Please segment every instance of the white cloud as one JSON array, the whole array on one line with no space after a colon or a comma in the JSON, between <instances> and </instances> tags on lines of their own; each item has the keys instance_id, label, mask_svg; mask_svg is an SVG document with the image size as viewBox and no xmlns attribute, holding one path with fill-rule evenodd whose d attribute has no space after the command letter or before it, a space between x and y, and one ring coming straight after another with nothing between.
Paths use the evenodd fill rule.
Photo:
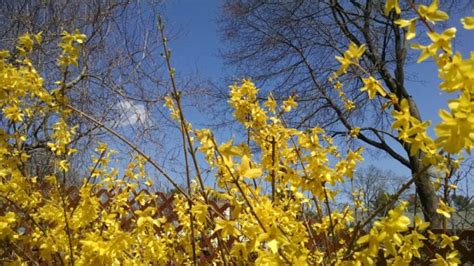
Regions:
<instances>
[{"instance_id":1,"label":"white cloud","mask_svg":"<svg viewBox=\"0 0 474 266\"><path fill-rule=\"evenodd\" d=\"M148 114L144 105L139 103L133 103L132 101L124 99L118 102L116 108L121 113L120 116L118 126L132 126L138 123L148 123Z\"/></svg>"}]
</instances>

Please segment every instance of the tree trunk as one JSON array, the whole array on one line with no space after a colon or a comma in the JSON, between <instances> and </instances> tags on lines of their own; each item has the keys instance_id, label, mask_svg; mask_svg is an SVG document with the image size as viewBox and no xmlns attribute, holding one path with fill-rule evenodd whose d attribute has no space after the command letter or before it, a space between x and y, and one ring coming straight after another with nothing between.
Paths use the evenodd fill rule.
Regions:
<instances>
[{"instance_id":1,"label":"tree trunk","mask_svg":"<svg viewBox=\"0 0 474 266\"><path fill-rule=\"evenodd\" d=\"M430 229L441 228L442 222L441 216L436 212L438 205L438 197L434 188L433 184L431 180L430 171L429 173L430 168L427 169L415 180L416 192L418 194L425 220L430 222ZM421 159L417 158L423 158L424 155L420 153L418 157L410 157L410 161L412 166L412 176L416 175L422 171L424 167L421 163Z\"/></svg>"},{"instance_id":2,"label":"tree trunk","mask_svg":"<svg viewBox=\"0 0 474 266\"><path fill-rule=\"evenodd\" d=\"M415 180L416 192L418 194L420 201L425 220L430 222L430 229L441 228L442 222L441 216L436 211L438 207L439 202L437 194L432 183L430 173L431 167L420 174L420 176ZM409 156L410 162L412 175L414 176L420 173L425 168L422 161L425 156L423 152L419 151L416 156ZM415 103L410 96L409 101L411 115L421 121L421 117L417 107ZM411 144L405 145L405 149L408 155L410 152Z\"/></svg>"}]
</instances>

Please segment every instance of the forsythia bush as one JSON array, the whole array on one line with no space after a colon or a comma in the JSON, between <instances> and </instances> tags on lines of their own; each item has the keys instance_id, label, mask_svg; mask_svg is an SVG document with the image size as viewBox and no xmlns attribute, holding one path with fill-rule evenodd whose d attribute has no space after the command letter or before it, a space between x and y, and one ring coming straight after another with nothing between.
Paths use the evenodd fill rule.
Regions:
<instances>
[{"instance_id":1,"label":"forsythia bush","mask_svg":"<svg viewBox=\"0 0 474 266\"><path fill-rule=\"evenodd\" d=\"M350 180L361 157L362 148L354 150L340 150L322 128L301 131L287 126L283 115L298 106L293 96L278 104L270 94L264 103L257 100L258 90L250 80L231 86L229 103L234 110L234 116L249 131L249 141L244 143L226 142L218 145L210 129L193 130L182 114L179 95L176 91L165 100L172 116L181 126L185 145L195 161L192 145L196 145L214 171L217 189L206 187L196 166L196 182L186 191L178 189L173 206L178 222L169 222L165 216L158 218L156 206L157 196L152 193L152 186L144 169L150 158L140 155L122 171L107 165L114 153L101 143L96 149L98 156L93 159L90 176L85 176L76 199L70 197L64 180L69 169L69 161L75 150L69 146L75 134L75 127L67 124L72 111L68 102L65 79L57 82L54 90L46 90L42 78L28 58L35 45L41 43L41 34L24 34L19 40L15 57L7 51L0 51L0 106L4 119L4 128L0 129L0 223L0 253L6 260L17 263L49 261L64 264L92 265L109 264L193 264L204 253L201 234L216 235L216 241L208 244L219 251L213 259L215 264L312 264L369 265L384 257L390 264L406 265L422 255L422 249L427 240L442 250L429 259L439 265L454 265L460 263L453 243L458 237L429 232L427 223L417 216L412 223L404 214L408 203L402 202L385 216L372 223L376 216L366 212L355 192L353 205L340 209L330 208L337 193L336 185ZM407 39L415 38L417 24L428 28L429 44L413 44L413 48L421 50L420 62L431 57L437 66L441 80L440 90L458 96L449 102L449 110L440 110L441 122L435 126L436 137L432 138L426 132L430 122L418 120L411 116L409 103L386 91L376 78L367 74L361 91L366 91L370 99L377 97L386 102L386 108L393 108L393 127L403 141L413 144L412 155L420 150L427 154L425 164L436 166L438 172L448 171L449 166L462 160L462 152L470 152L474 138L474 52L467 59L451 49L456 30L452 27L438 34L428 26L432 23L448 19L447 14L439 10L435 1L429 6L420 5L417 9L418 17L398 20L398 25L407 28ZM55 155L55 172L41 180L29 174L25 166L30 156L25 148L31 141L31 121L42 119L52 123L51 142L46 145ZM63 50L57 62L67 75L69 69L78 65L81 44L87 38L78 32L70 33L64 32L60 46ZM342 64L332 77L336 90L342 86L338 79L349 67L362 68L357 62L365 51L365 46L351 43L343 56L335 58ZM232 207L230 214L221 214L209 203L210 199L229 203ZM441 200L438 212L448 218L453 209ZM386 12L400 12L398 1L387 0ZM462 19L465 29L474 29L474 16ZM355 106L340 89L341 99L349 110ZM315 222L308 223L307 210L315 210ZM127 201L134 196L138 208L131 208ZM353 128L349 135L356 137L360 129ZM250 145L257 147L258 153L252 153ZM165 47L165 56L169 64L169 53ZM106 193L108 205L102 204Z\"/></svg>"}]
</instances>

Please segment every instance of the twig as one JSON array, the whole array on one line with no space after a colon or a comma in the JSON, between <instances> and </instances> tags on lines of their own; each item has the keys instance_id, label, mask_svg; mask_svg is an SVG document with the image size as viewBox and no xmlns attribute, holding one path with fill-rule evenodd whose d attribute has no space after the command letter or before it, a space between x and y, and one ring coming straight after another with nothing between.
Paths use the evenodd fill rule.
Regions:
<instances>
[{"instance_id":1,"label":"twig","mask_svg":"<svg viewBox=\"0 0 474 266\"><path fill-rule=\"evenodd\" d=\"M66 107L77 113L81 116L94 123L99 127L104 129L119 139L145 159L148 162L172 184L174 188L189 200L189 197L186 192L181 189L177 184L158 164L135 145L126 138L116 131L106 126L95 118L76 108L68 104Z\"/></svg>"},{"instance_id":2,"label":"twig","mask_svg":"<svg viewBox=\"0 0 474 266\"><path fill-rule=\"evenodd\" d=\"M402 193L410 187L419 177L423 175L426 170L431 166L429 164L422 169L400 188L395 194L391 195L388 201L384 204L380 206L363 222L357 225L356 226L353 233L352 240L349 244L349 248L348 248L346 253L345 258L349 258L353 252L353 247L359 233L361 229L370 223L378 214L389 206L393 204L397 200L398 200Z\"/></svg>"}]
</instances>

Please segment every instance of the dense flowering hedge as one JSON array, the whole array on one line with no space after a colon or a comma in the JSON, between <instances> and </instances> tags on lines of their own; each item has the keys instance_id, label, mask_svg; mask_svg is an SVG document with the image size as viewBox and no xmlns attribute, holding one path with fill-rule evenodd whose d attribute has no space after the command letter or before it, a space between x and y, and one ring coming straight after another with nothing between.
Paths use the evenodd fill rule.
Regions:
<instances>
[{"instance_id":1,"label":"dense flowering hedge","mask_svg":"<svg viewBox=\"0 0 474 266\"><path fill-rule=\"evenodd\" d=\"M391 264L404 265L421 256L420 251L427 241L443 249L430 260L439 265L459 264L458 254L453 245L458 237L427 232L429 224L417 216L413 222L404 214L408 203L401 202L385 216L372 223L376 215L367 211L355 192L353 204L342 209L332 209L331 205L337 193L334 187L351 179L363 149L342 150L335 146L332 138L321 128L302 131L287 126L283 115L298 106L293 96L279 104L271 95L263 103L257 100L258 89L249 79L231 86L229 104L234 110L234 117L249 131L249 141L245 143L226 142L219 145L209 129L193 130L182 111L179 91L175 87L165 102L172 116L182 129L184 150L190 153L185 157L189 181L192 173L195 177L187 191L178 187L174 205L178 223L169 223L165 217L157 218L153 202L157 200L153 193L138 193L143 187L152 192L152 185L144 169L145 163L151 163L167 178L166 173L142 152L122 171L108 166L112 153L105 144L98 145L89 176L85 178L79 189L80 198L74 204L68 195L64 179L70 167L69 160L75 151L69 145L75 133L75 127L67 124L68 118L75 109L68 103L65 79L57 82L54 90L45 89L43 80L28 57L36 45L41 43L41 34L24 34L19 40L14 57L7 51L0 51L0 105L5 126L0 130L0 203L3 211L0 215L0 246L6 259L18 262L45 261L67 264L93 265L100 264L189 264L197 261L202 250L200 233L217 234L213 247L220 250L213 259L215 263L293 264L298 265L311 264L368 265L383 257ZM413 44L413 48L421 50L419 61L433 59L441 79L440 90L456 96L448 104L449 110L440 110L441 122L435 126L436 137L432 138L426 131L431 123L411 117L409 103L384 89L380 81L368 74L364 77L362 90L371 99L377 98L393 109L393 127L402 141L412 144L412 155L421 150L426 155L423 164L435 166L440 174L461 162L463 152L470 152L474 138L473 96L474 92L474 52L467 59L451 49L456 29L449 28L440 33L433 30L430 24L448 19L446 12L438 10L438 0L428 6L415 7L418 17L397 20L398 25L407 29L406 38L411 39L416 36L416 26L426 27L430 43L425 45ZM25 166L30 156L25 148L30 142L30 123L47 116L52 126L51 142L46 145L55 155L55 173L40 179L29 174ZM338 78L353 67L365 70L357 63L365 51L365 46L352 43L343 55L335 58L342 64L331 79L347 110L354 109L354 103L344 95ZM78 32L64 33L60 45L62 51L57 64L66 74L79 63L81 45L86 36ZM216 189L205 187L193 148L197 147L215 173ZM233 207L228 215L219 214L209 203L210 198L230 203ZM438 212L448 219L453 209L440 199ZM113 191L106 207L102 204L97 190ZM387 0L386 11L400 13L397 0ZM462 20L465 29L474 29L474 16ZM127 203L132 194L140 205L147 208L131 208ZM314 210L317 222L309 224L306 210ZM164 38L165 57L173 80L174 76ZM359 134L360 128L352 128L348 134L353 137ZM251 153L250 144L258 147L258 154ZM418 176L414 176L402 189L406 189ZM230 247L221 244L230 239L234 242ZM123 218L132 222L126 226L122 225ZM433 182L441 183L442 176Z\"/></svg>"}]
</instances>

